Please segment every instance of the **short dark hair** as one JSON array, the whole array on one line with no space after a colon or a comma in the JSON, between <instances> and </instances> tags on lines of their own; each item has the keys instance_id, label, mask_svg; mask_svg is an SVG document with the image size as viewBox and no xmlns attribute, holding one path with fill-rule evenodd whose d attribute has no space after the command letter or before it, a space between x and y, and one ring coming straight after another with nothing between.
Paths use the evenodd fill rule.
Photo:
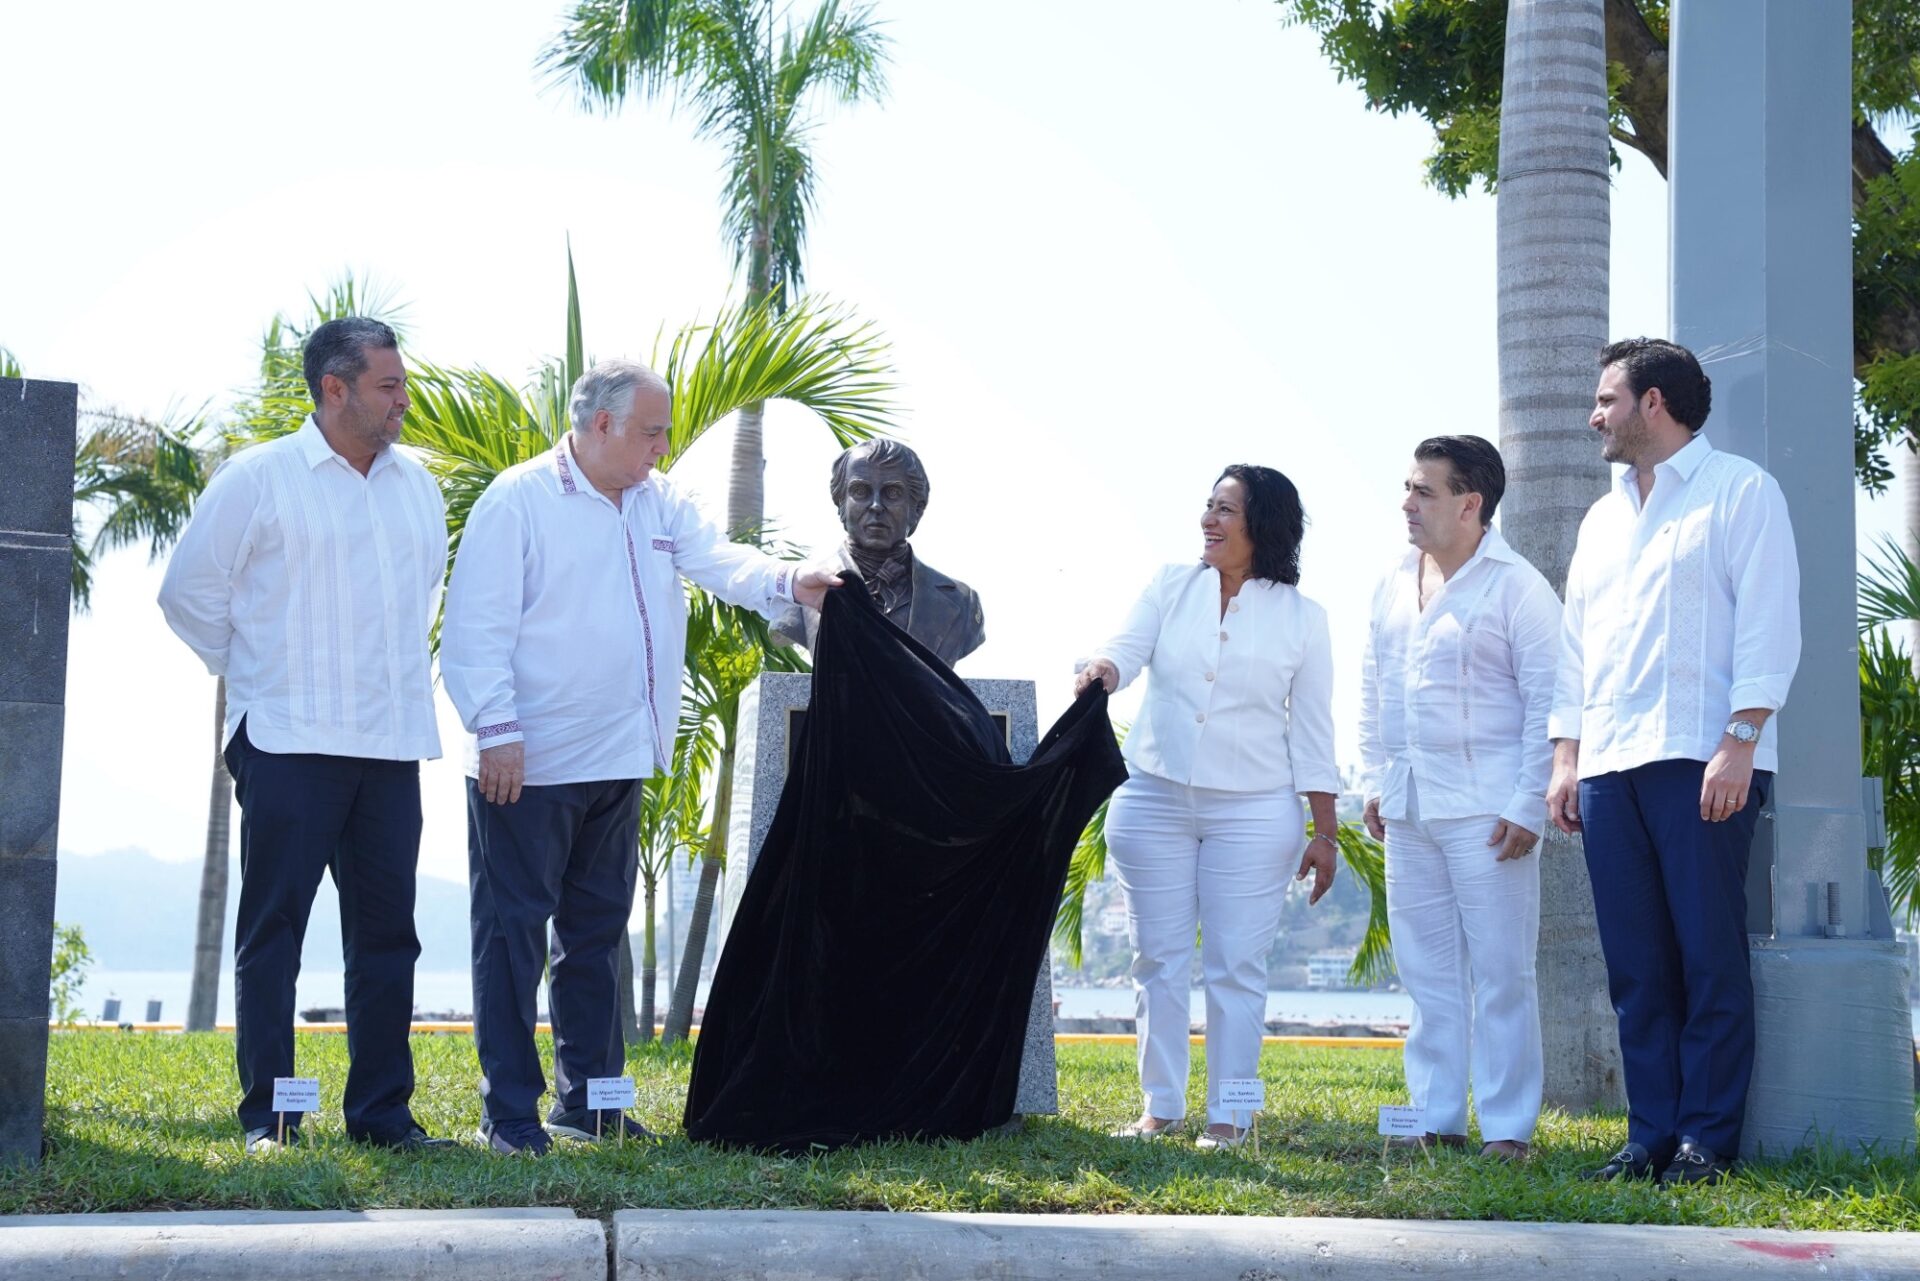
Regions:
<instances>
[{"instance_id":1,"label":"short dark hair","mask_svg":"<svg viewBox=\"0 0 1920 1281\"><path fill-rule=\"evenodd\" d=\"M303 375L315 406L322 404L322 378L330 374L352 384L367 367L367 352L376 349L398 349L398 339L393 329L382 321L361 317L345 317L324 322L309 335L303 350Z\"/></svg>"},{"instance_id":2,"label":"short dark hair","mask_svg":"<svg viewBox=\"0 0 1920 1281\"><path fill-rule=\"evenodd\" d=\"M1482 498L1481 520L1483 528L1491 526L1495 511L1503 495L1506 481L1503 461L1498 450L1491 442L1475 435L1445 435L1425 439L1414 449L1414 458L1419 461L1444 460L1450 464L1449 489L1454 494L1478 493Z\"/></svg>"},{"instance_id":3,"label":"short dark hair","mask_svg":"<svg viewBox=\"0 0 1920 1281\"><path fill-rule=\"evenodd\" d=\"M1667 340L1639 337L1612 342L1601 350L1599 361L1602 370L1619 363L1636 401L1654 387L1660 389L1669 415L1696 433L1707 419L1711 405L1711 383L1693 352Z\"/></svg>"},{"instance_id":4,"label":"short dark hair","mask_svg":"<svg viewBox=\"0 0 1920 1281\"><path fill-rule=\"evenodd\" d=\"M1297 489L1283 473L1269 467L1245 464L1228 465L1214 483L1231 478L1240 482L1246 492L1246 524L1254 549L1251 577L1297 586L1300 574L1300 551L1306 520Z\"/></svg>"},{"instance_id":5,"label":"short dark hair","mask_svg":"<svg viewBox=\"0 0 1920 1281\"><path fill-rule=\"evenodd\" d=\"M913 533L925 511L930 495L930 486L924 466L915 451L899 441L882 437L859 443L845 450L832 464L830 491L836 509L844 504L850 477L851 464L858 457L880 464L897 462L903 468L908 492L915 505L915 514L907 530L908 537Z\"/></svg>"}]
</instances>

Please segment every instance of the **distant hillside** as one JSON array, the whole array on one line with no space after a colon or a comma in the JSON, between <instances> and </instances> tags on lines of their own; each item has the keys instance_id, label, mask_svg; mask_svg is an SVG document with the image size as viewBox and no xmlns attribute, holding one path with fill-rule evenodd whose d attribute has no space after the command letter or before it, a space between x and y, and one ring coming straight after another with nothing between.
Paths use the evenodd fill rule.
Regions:
<instances>
[{"instance_id":1,"label":"distant hillside","mask_svg":"<svg viewBox=\"0 0 1920 1281\"><path fill-rule=\"evenodd\" d=\"M93 856L59 855L56 919L81 925L97 969L181 971L190 970L201 872L199 863L164 862L139 849L124 849ZM466 884L422 876L417 884L415 920L423 949L420 970L463 970L469 963L469 893ZM305 941L303 964L314 969L337 970L342 966L338 903L331 877L322 877ZM226 966L232 966L233 927L240 885L238 857L232 860L224 940Z\"/></svg>"}]
</instances>

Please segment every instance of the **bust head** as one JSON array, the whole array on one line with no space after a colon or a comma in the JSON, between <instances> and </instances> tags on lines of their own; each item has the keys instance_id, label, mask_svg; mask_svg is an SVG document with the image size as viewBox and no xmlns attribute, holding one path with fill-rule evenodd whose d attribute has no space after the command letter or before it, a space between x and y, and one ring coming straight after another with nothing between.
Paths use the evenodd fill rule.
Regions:
<instances>
[{"instance_id":1,"label":"bust head","mask_svg":"<svg viewBox=\"0 0 1920 1281\"><path fill-rule=\"evenodd\" d=\"M832 466L831 492L851 545L872 555L893 552L913 534L925 509L930 491L926 473L916 453L900 442L885 438L858 444L843 452Z\"/></svg>"}]
</instances>

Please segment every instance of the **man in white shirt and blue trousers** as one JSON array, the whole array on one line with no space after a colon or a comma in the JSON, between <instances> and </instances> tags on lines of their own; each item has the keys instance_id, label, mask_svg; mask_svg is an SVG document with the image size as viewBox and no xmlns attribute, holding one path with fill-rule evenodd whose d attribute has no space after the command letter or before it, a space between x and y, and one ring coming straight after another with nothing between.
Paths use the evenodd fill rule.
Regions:
<instances>
[{"instance_id":1,"label":"man in white shirt and blue trousers","mask_svg":"<svg viewBox=\"0 0 1920 1281\"><path fill-rule=\"evenodd\" d=\"M1402 505L1410 548L1375 590L1363 676L1361 735L1368 829L1386 844L1387 897L1396 966L1415 1006L1403 1059L1411 1102L1425 1112L1426 1132L1408 1144L1466 1146L1469 1080L1479 1113L1483 1156L1525 1160L1542 1101L1543 1065L1535 967L1540 903L1538 861L1531 856L1545 822L1551 750L1545 736L1559 646L1560 604L1544 576L1509 546L1491 523L1505 487L1504 463L1493 444L1476 436L1442 436L1417 445Z\"/></svg>"},{"instance_id":2,"label":"man in white shirt and blue trousers","mask_svg":"<svg viewBox=\"0 0 1920 1281\"><path fill-rule=\"evenodd\" d=\"M441 653L444 685L474 740L468 789L475 1039L483 1076L483 1141L502 1154L543 1155L555 1135L579 1139L650 1136L641 1122L617 1110L589 1111L587 1081L624 1074L624 1046L616 997L618 948L626 945L637 874L637 825L644 778L670 768L681 699L687 615L681 578L764 614L791 600L818 608L834 578L727 540L654 465L670 451L671 390L654 371L633 362L607 361L586 372L571 389L570 430L550 451L499 474L471 510L449 586ZM534 1038L538 986L548 966L548 925L552 927L549 997L555 1048L554 1101L543 1129L537 1106L546 1086Z\"/></svg>"},{"instance_id":3,"label":"man in white shirt and blue trousers","mask_svg":"<svg viewBox=\"0 0 1920 1281\"><path fill-rule=\"evenodd\" d=\"M395 445L408 403L406 373L392 329L376 320L349 318L323 323L307 340L302 361L315 412L296 433L236 452L211 478L169 562L159 600L170 626L228 686L225 757L242 811L240 891L235 944L237 1059L249 1152L299 1142L301 1115L275 1116L274 1078L296 1075L292 1024L303 937L320 877L331 871L340 901L350 1066L343 1094L344 1127L353 1139L401 1150L451 1146L427 1136L409 1111L415 1076L408 1039L413 1007L415 876L422 823L417 762L439 756L428 639L446 569L445 505L427 469Z\"/></svg>"},{"instance_id":4,"label":"man in white shirt and blue trousers","mask_svg":"<svg viewBox=\"0 0 1920 1281\"><path fill-rule=\"evenodd\" d=\"M1745 883L1752 837L1778 761L1771 715L1785 703L1800 651L1797 556L1784 497L1775 480L1748 459L1715 450L1700 431L1711 406L1711 385L1692 352L1666 341L1633 338L1606 347L1590 424L1601 438L1604 459L1627 466L1582 522L1567 581L1561 665L1550 732L1555 744L1549 815L1564 831L1583 831L1611 997L1617 1013L1629 1109L1628 1140L1593 1178L1658 1177L1664 1183L1712 1182L1725 1175L1739 1150L1755 1040Z\"/></svg>"}]
</instances>

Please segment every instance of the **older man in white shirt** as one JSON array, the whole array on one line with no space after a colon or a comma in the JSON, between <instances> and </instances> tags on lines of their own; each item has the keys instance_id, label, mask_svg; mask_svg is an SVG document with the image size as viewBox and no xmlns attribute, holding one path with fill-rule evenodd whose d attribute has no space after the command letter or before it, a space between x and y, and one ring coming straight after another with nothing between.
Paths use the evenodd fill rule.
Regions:
<instances>
[{"instance_id":1,"label":"older man in white shirt","mask_svg":"<svg viewBox=\"0 0 1920 1281\"><path fill-rule=\"evenodd\" d=\"M1600 936L1617 1015L1629 1108L1628 1141L1594 1178L1660 1177L1663 1182L1715 1181L1725 1174L1739 1148L1755 1040L1745 884L1751 841L1778 760L1771 715L1784 704L1800 652L1797 556L1784 497L1776 481L1748 459L1715 450L1699 431L1711 407L1711 385L1691 351L1644 337L1606 347L1590 424L1601 438L1604 459L1628 465L1583 521L1569 572L1557 693L1549 728L1555 747L1549 814L1564 831L1584 830Z\"/></svg>"},{"instance_id":2,"label":"older man in white shirt","mask_svg":"<svg viewBox=\"0 0 1920 1281\"><path fill-rule=\"evenodd\" d=\"M609 360L584 373L571 391L571 429L553 449L496 477L471 511L449 587L441 655L444 685L473 737L468 793L476 1047L483 1071L483 1141L501 1153L545 1153L551 1134L584 1139L648 1133L638 1121L616 1110L596 1116L587 1106L587 1079L623 1075L624 1050L615 997L618 947L624 946L636 882L638 813L643 779L670 766L679 711L687 616L682 577L733 603L769 613L782 601L818 606L836 579L728 541L654 465L668 453L671 394L666 382L642 364ZM536 1108L546 1085L534 1039L536 991L547 963L548 922L552 925L550 1001L555 1044L555 1100L543 1131Z\"/></svg>"},{"instance_id":3,"label":"older man in white shirt","mask_svg":"<svg viewBox=\"0 0 1920 1281\"><path fill-rule=\"evenodd\" d=\"M1376 588L1363 667L1361 738L1368 829L1386 844L1387 896L1396 966L1415 1004L1403 1062L1412 1103L1424 1110L1428 1134L1418 1142L1465 1146L1470 1078L1486 1155L1525 1159L1540 1109L1543 1074L1535 964L1539 916L1538 863L1531 855L1544 826L1551 750L1544 736L1554 688L1560 605L1546 579L1508 545L1491 523L1506 484L1503 463L1493 444L1475 436L1443 436L1416 446L1402 506L1411 548Z\"/></svg>"},{"instance_id":4,"label":"older man in white shirt","mask_svg":"<svg viewBox=\"0 0 1920 1281\"><path fill-rule=\"evenodd\" d=\"M412 920L421 817L417 762L439 756L427 643L445 572L447 538L442 497L425 467L394 446L407 405L406 374L392 329L376 320L349 318L324 323L307 339L302 361L315 412L295 434L236 452L212 477L167 567L159 602L171 627L227 685L226 758L242 811L241 884L235 943L237 1058L242 1095L238 1111L251 1152L299 1141L299 1114L282 1130L272 1105L274 1078L294 1075L293 1007L304 932L320 877L331 871L341 900L350 1065L342 1102L347 1134L368 1143L408 1149L448 1145L427 1136L408 1111L414 1078L409 1043L414 965L420 949Z\"/></svg>"}]
</instances>

